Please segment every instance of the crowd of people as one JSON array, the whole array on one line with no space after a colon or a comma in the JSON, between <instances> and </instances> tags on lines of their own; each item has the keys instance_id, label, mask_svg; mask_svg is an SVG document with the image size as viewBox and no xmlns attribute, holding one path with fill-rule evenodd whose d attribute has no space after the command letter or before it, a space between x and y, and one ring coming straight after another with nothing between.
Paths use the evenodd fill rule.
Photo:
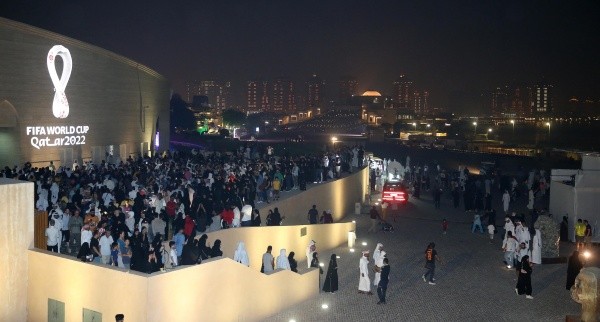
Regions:
<instances>
[{"instance_id":1,"label":"crowd of people","mask_svg":"<svg viewBox=\"0 0 600 322\"><path fill-rule=\"evenodd\" d=\"M46 231L48 251L78 254L80 258L142 271L156 271L156 267L174 266L192 262L194 255L184 256L186 247L190 249L189 253L214 254L198 235L218 229L265 225L281 225L285 218L276 207L268 210L264 223L257 207L259 203L269 203L287 191L305 190L307 185L338 178L344 172L351 172L363 165L364 150L359 146L337 145L335 150L319 154L293 155L288 153L276 154L273 148L254 143L238 147L234 152L220 152L191 149L168 152L152 157L129 158L117 164L88 162L81 165L76 161L70 166L56 167L52 162L46 167L34 167L28 163L20 167L6 167L0 171L0 176L34 182L36 210L49 212L49 226ZM331 211L324 212L319 221L324 223L333 222Z\"/></svg>"}]
</instances>

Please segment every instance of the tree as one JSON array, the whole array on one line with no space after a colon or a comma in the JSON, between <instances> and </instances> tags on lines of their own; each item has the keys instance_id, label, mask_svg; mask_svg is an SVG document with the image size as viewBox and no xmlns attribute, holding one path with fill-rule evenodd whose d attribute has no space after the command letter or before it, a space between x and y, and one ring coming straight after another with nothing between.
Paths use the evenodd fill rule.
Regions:
<instances>
[{"instance_id":1,"label":"tree","mask_svg":"<svg viewBox=\"0 0 600 322\"><path fill-rule=\"evenodd\" d=\"M171 129L177 128L187 130L196 130L196 124L194 115L191 110L188 109L187 103L183 100L179 94L173 94L170 101L170 113Z\"/></svg>"},{"instance_id":2,"label":"tree","mask_svg":"<svg viewBox=\"0 0 600 322\"><path fill-rule=\"evenodd\" d=\"M245 123L246 117L246 116L243 112L233 109L227 109L222 112L223 124L225 124L235 126L240 126Z\"/></svg>"}]
</instances>

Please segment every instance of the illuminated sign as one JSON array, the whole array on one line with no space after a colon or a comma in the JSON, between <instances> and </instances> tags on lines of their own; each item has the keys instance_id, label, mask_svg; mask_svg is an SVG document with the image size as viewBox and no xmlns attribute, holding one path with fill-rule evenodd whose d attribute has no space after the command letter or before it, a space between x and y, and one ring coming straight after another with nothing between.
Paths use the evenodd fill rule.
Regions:
<instances>
[{"instance_id":1,"label":"illuminated sign","mask_svg":"<svg viewBox=\"0 0 600 322\"><path fill-rule=\"evenodd\" d=\"M47 65L50 76L54 86L55 93L52 106L53 115L57 118L66 118L69 113L69 106L65 91L68 82L72 71L72 59L69 50L63 46L57 45L50 49L47 56ZM62 74L60 80L58 77L55 64L57 55L62 58L63 64Z\"/></svg>"},{"instance_id":2,"label":"illuminated sign","mask_svg":"<svg viewBox=\"0 0 600 322\"><path fill-rule=\"evenodd\" d=\"M55 117L61 119L67 118L69 114L69 104L65 92L66 87L72 71L72 60L71 55L68 49L61 45L56 45L51 48L47 55L47 63L48 69L54 88L55 92L52 105L52 112ZM84 125L75 126L71 125L61 125L59 126L27 126L25 130L28 137L30 137L30 143L34 148L39 149L46 147L83 145L86 143L86 135L91 127ZM63 62L63 67L60 79L57 73L55 64L57 56L60 56Z\"/></svg>"}]
</instances>

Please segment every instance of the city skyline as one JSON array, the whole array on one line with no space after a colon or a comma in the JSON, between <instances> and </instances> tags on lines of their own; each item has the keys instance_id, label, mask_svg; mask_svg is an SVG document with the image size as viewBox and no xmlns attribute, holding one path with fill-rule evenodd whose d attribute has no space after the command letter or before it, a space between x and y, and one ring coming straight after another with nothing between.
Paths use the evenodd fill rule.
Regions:
<instances>
[{"instance_id":1,"label":"city skyline","mask_svg":"<svg viewBox=\"0 0 600 322\"><path fill-rule=\"evenodd\" d=\"M75 4L68 2L38 3L10 1L0 4L1 16L69 36L115 52L145 64L169 78L175 92L185 96L185 83L191 79L228 79L235 87L259 76L272 80L286 74L298 84L303 75L317 74L329 85L344 75L353 75L358 82L358 92L373 89L392 94L393 80L406 73L423 88L431 92L431 105L443 107L454 112L481 112L480 96L501 84L511 82L535 83L544 78L554 85L557 102L566 102L573 96L597 100L600 95L600 64L595 57L598 47L595 30L600 27L597 17L600 11L600 4L591 0L575 4L526 2L486 3L442 2L437 4L387 1L375 4L350 1L342 3L309 1L297 3L246 2L179 4L156 1L133 1L116 5L108 3ZM337 93L329 92L328 97L336 97Z\"/></svg>"}]
</instances>

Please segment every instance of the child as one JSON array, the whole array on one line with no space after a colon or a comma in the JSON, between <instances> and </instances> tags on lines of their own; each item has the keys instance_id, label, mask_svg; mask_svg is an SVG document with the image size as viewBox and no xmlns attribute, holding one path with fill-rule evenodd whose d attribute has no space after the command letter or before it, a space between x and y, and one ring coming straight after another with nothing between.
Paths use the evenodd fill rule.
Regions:
<instances>
[{"instance_id":1,"label":"child","mask_svg":"<svg viewBox=\"0 0 600 322\"><path fill-rule=\"evenodd\" d=\"M170 255L171 263L172 267L178 266L177 250L176 249L175 245L175 241L170 241L169 243L170 251Z\"/></svg>"},{"instance_id":2,"label":"child","mask_svg":"<svg viewBox=\"0 0 600 322\"><path fill-rule=\"evenodd\" d=\"M488 230L488 231L490 238L490 243L494 238L495 231L495 227L494 225L490 223L487 228Z\"/></svg>"},{"instance_id":3,"label":"child","mask_svg":"<svg viewBox=\"0 0 600 322\"><path fill-rule=\"evenodd\" d=\"M111 246L111 265L114 266L119 266L119 260L118 262L119 252L119 247L117 242L113 242Z\"/></svg>"},{"instance_id":4,"label":"child","mask_svg":"<svg viewBox=\"0 0 600 322\"><path fill-rule=\"evenodd\" d=\"M446 234L447 232L448 227L448 223L446 219L443 219L442 224L443 234Z\"/></svg>"}]
</instances>

